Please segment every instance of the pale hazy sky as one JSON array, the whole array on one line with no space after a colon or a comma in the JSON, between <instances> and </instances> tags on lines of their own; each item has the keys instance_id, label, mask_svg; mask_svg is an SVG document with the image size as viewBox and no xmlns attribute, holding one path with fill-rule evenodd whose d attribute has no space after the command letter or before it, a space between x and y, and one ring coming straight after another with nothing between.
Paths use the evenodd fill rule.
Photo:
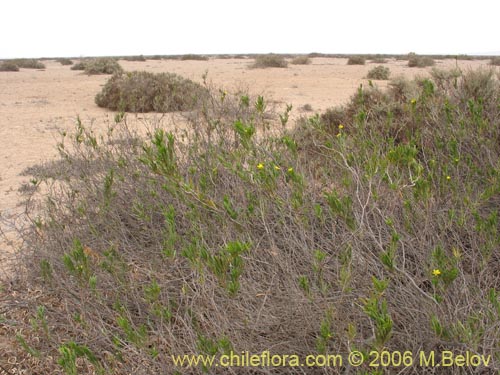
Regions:
<instances>
[{"instance_id":1,"label":"pale hazy sky","mask_svg":"<svg viewBox=\"0 0 500 375\"><path fill-rule=\"evenodd\" d=\"M301 1L261 0L245 1L231 0L120 1L110 0L6 0L0 5L0 58L21 57L36 57L198 53L203 54L228 53L306 53L313 52L336 53L407 53L411 51L423 54L500 54L500 0L422 0L418 1L396 0L307 0Z\"/></svg>"}]
</instances>

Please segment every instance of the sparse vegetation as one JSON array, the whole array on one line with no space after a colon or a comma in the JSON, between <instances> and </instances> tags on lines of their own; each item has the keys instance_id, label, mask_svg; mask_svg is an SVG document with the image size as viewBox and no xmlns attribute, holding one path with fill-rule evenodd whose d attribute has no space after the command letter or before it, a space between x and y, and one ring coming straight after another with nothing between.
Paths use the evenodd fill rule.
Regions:
<instances>
[{"instance_id":1,"label":"sparse vegetation","mask_svg":"<svg viewBox=\"0 0 500 375\"><path fill-rule=\"evenodd\" d=\"M428 56L421 56L411 53L413 54L409 54L408 59L408 66L411 67L418 67L420 68L432 66L435 64L434 59Z\"/></svg>"},{"instance_id":2,"label":"sparse vegetation","mask_svg":"<svg viewBox=\"0 0 500 375\"><path fill-rule=\"evenodd\" d=\"M291 60L291 64L296 65L304 65L311 64L311 59L307 56L297 56Z\"/></svg>"},{"instance_id":3,"label":"sparse vegetation","mask_svg":"<svg viewBox=\"0 0 500 375\"><path fill-rule=\"evenodd\" d=\"M383 64L387 63L387 60L385 58L381 57L373 57L375 58L371 59L371 63Z\"/></svg>"},{"instance_id":4,"label":"sparse vegetation","mask_svg":"<svg viewBox=\"0 0 500 375\"><path fill-rule=\"evenodd\" d=\"M67 58L61 58L56 60L62 65L66 66L73 65L73 61L71 59Z\"/></svg>"},{"instance_id":5,"label":"sparse vegetation","mask_svg":"<svg viewBox=\"0 0 500 375\"><path fill-rule=\"evenodd\" d=\"M348 58L347 65L365 65L366 61L365 57L361 56L351 56Z\"/></svg>"},{"instance_id":6,"label":"sparse vegetation","mask_svg":"<svg viewBox=\"0 0 500 375\"><path fill-rule=\"evenodd\" d=\"M127 56L123 58L124 60L129 61L145 62L146 60L146 58L142 55L138 55L136 56Z\"/></svg>"},{"instance_id":7,"label":"sparse vegetation","mask_svg":"<svg viewBox=\"0 0 500 375\"><path fill-rule=\"evenodd\" d=\"M313 111L313 108L311 104L307 103L303 105L301 109L303 110L301 111L309 112Z\"/></svg>"},{"instance_id":8,"label":"sparse vegetation","mask_svg":"<svg viewBox=\"0 0 500 375\"><path fill-rule=\"evenodd\" d=\"M200 61L205 61L209 60L209 58L208 56L193 54L186 54L184 55L183 55L179 58L183 61L191 60Z\"/></svg>"},{"instance_id":9,"label":"sparse vegetation","mask_svg":"<svg viewBox=\"0 0 500 375\"><path fill-rule=\"evenodd\" d=\"M79 70L84 71L86 66L86 62L88 61L82 60L81 61L71 66L71 70Z\"/></svg>"},{"instance_id":10,"label":"sparse vegetation","mask_svg":"<svg viewBox=\"0 0 500 375\"><path fill-rule=\"evenodd\" d=\"M490 61L490 65L496 66L500 66L500 56L498 57L492 57Z\"/></svg>"},{"instance_id":11,"label":"sparse vegetation","mask_svg":"<svg viewBox=\"0 0 500 375\"><path fill-rule=\"evenodd\" d=\"M0 63L0 71L5 72L15 72L19 71L19 67L14 62L10 61L4 61Z\"/></svg>"},{"instance_id":12,"label":"sparse vegetation","mask_svg":"<svg viewBox=\"0 0 500 375\"><path fill-rule=\"evenodd\" d=\"M130 112L162 112L184 111L193 109L196 104L205 94L205 90L198 84L192 81L171 73L163 73L157 74L141 71L133 71L135 72L117 73L110 78L100 93L96 96L95 101L98 106L114 110Z\"/></svg>"},{"instance_id":13,"label":"sparse vegetation","mask_svg":"<svg viewBox=\"0 0 500 375\"><path fill-rule=\"evenodd\" d=\"M390 69L381 65L380 65L373 68L368 72L367 77L368 79L381 80L388 80L390 76Z\"/></svg>"},{"instance_id":14,"label":"sparse vegetation","mask_svg":"<svg viewBox=\"0 0 500 375\"><path fill-rule=\"evenodd\" d=\"M29 69L45 69L46 67L44 64L39 61L35 59L12 59L14 60L10 60L10 62L16 65L20 68Z\"/></svg>"},{"instance_id":15,"label":"sparse vegetation","mask_svg":"<svg viewBox=\"0 0 500 375\"><path fill-rule=\"evenodd\" d=\"M32 225L22 230L22 269L27 270L12 287L24 292L4 301L2 330L19 341L15 348L16 372L81 374L186 373L201 374L214 372L208 366L176 367L170 355L198 354L213 355L247 352L304 356L358 350L362 353L403 350L413 355L404 372L410 374L472 374L486 369L421 366L416 353L450 349L464 355L470 349L490 359L487 371L500 369L498 342L500 335L499 223L500 175L499 79L494 69L463 72L434 70L429 78L391 80L388 90L361 86L345 106L335 107L323 114L301 118L292 130L286 130L290 105L278 116L268 112L267 99L244 92L230 93L222 89L207 90L176 132L169 132L160 124L153 125L145 139L128 128L125 114L119 113L102 139L78 119L74 134L64 134L59 147L61 160L27 170L34 187L25 207ZM237 367L235 374L323 374L326 368L280 367ZM135 89L153 86L162 79L139 72L112 76ZM375 373L368 360L355 370L362 374ZM346 366L339 366L338 373L350 371Z\"/></svg>"},{"instance_id":16,"label":"sparse vegetation","mask_svg":"<svg viewBox=\"0 0 500 375\"><path fill-rule=\"evenodd\" d=\"M260 55L255 57L255 61L251 66L251 68L287 68L288 64L284 57L280 55L274 54L268 54L266 55Z\"/></svg>"},{"instance_id":17,"label":"sparse vegetation","mask_svg":"<svg viewBox=\"0 0 500 375\"><path fill-rule=\"evenodd\" d=\"M93 59L84 61L85 73L90 75L107 74L113 74L123 72L123 69L120 65L115 59L111 58L97 58Z\"/></svg>"}]
</instances>

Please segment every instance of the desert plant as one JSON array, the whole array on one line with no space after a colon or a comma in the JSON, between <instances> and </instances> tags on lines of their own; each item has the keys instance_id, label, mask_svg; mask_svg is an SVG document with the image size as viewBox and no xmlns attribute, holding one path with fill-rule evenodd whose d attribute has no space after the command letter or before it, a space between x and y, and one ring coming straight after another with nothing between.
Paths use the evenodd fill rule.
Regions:
<instances>
[{"instance_id":1,"label":"desert plant","mask_svg":"<svg viewBox=\"0 0 500 375\"><path fill-rule=\"evenodd\" d=\"M177 123L153 124L143 138L129 128L125 116L119 115L102 138L79 120L73 133L65 135L58 148L61 160L30 169L36 188L26 203L31 225L22 227L23 245L20 270L26 270L15 286L22 292L2 301L2 330L19 340L13 355L16 371L45 374L61 372L74 373L209 373L217 370L207 362L188 367L186 353L201 353L217 361L221 355L243 351L258 353L273 347L273 354L295 354L301 358L313 353L336 353L353 348L363 354L404 348L406 353L441 352L443 347L469 348L489 359L488 371L500 367L497 345L500 332L499 225L498 213L500 176L499 80L492 69L439 75L402 82L401 78L386 90L362 85L346 104L323 114L300 119L292 131L279 125L288 119L289 105L279 117L267 113L267 99L221 89L209 90L195 109ZM286 366L236 367L233 372L240 374L325 374L325 368ZM422 365L416 360L404 365L406 374L436 374L436 367ZM472 374L479 370L449 367L442 374ZM375 373L367 361L357 369L361 373Z\"/></svg>"},{"instance_id":2,"label":"desert plant","mask_svg":"<svg viewBox=\"0 0 500 375\"><path fill-rule=\"evenodd\" d=\"M73 61L71 59L67 58L61 58L56 60L62 65L67 65L65 66L72 65L73 65Z\"/></svg>"},{"instance_id":3,"label":"desert plant","mask_svg":"<svg viewBox=\"0 0 500 375\"><path fill-rule=\"evenodd\" d=\"M19 71L19 68L17 64L11 61L3 61L0 65L0 71L7 72L15 72Z\"/></svg>"},{"instance_id":4,"label":"desert plant","mask_svg":"<svg viewBox=\"0 0 500 375\"><path fill-rule=\"evenodd\" d=\"M15 59L10 61L19 67L19 68L32 69L45 69L45 65L37 60L35 59Z\"/></svg>"},{"instance_id":5,"label":"desert plant","mask_svg":"<svg viewBox=\"0 0 500 375\"><path fill-rule=\"evenodd\" d=\"M420 68L432 66L436 63L434 61L431 57L427 56L421 56L414 54L410 54L408 60L408 66L411 67L418 67Z\"/></svg>"},{"instance_id":6,"label":"desert plant","mask_svg":"<svg viewBox=\"0 0 500 375\"><path fill-rule=\"evenodd\" d=\"M376 57L372 59L371 58L371 63L383 64L387 63L387 60L385 58L381 57Z\"/></svg>"},{"instance_id":7,"label":"desert plant","mask_svg":"<svg viewBox=\"0 0 500 375\"><path fill-rule=\"evenodd\" d=\"M84 62L85 69L85 73L90 75L107 74L113 74L123 72L123 69L115 59L111 58L96 58Z\"/></svg>"},{"instance_id":8,"label":"desert plant","mask_svg":"<svg viewBox=\"0 0 500 375\"><path fill-rule=\"evenodd\" d=\"M280 55L274 54L268 54L266 55L260 55L256 57L254 63L249 67L254 68L287 68L288 64L284 57Z\"/></svg>"},{"instance_id":9,"label":"desert plant","mask_svg":"<svg viewBox=\"0 0 500 375\"><path fill-rule=\"evenodd\" d=\"M163 73L157 74L141 71L134 71L134 72L114 74L108 81L103 88L101 92L96 95L95 101L98 106L114 110L134 112L148 112L152 111L161 112L183 111L192 109L204 94L204 89L198 84L192 81L171 73Z\"/></svg>"},{"instance_id":10,"label":"desert plant","mask_svg":"<svg viewBox=\"0 0 500 375\"><path fill-rule=\"evenodd\" d=\"M205 61L209 60L208 56L193 54L185 54L180 57L180 60L185 61L190 60L201 61Z\"/></svg>"},{"instance_id":11,"label":"desert plant","mask_svg":"<svg viewBox=\"0 0 500 375\"><path fill-rule=\"evenodd\" d=\"M70 69L73 70L79 70L84 71L86 66L87 61L86 60L82 60L77 63L72 65Z\"/></svg>"},{"instance_id":12,"label":"desert plant","mask_svg":"<svg viewBox=\"0 0 500 375\"><path fill-rule=\"evenodd\" d=\"M361 56L351 56L348 58L347 65L365 65L366 60L365 57Z\"/></svg>"},{"instance_id":13,"label":"desert plant","mask_svg":"<svg viewBox=\"0 0 500 375\"><path fill-rule=\"evenodd\" d=\"M500 66L500 57L492 57L490 60L490 65L496 66Z\"/></svg>"},{"instance_id":14,"label":"desert plant","mask_svg":"<svg viewBox=\"0 0 500 375\"><path fill-rule=\"evenodd\" d=\"M388 80L390 75L390 69L381 65L380 65L373 68L368 72L367 77L368 79L383 80Z\"/></svg>"},{"instance_id":15,"label":"desert plant","mask_svg":"<svg viewBox=\"0 0 500 375\"><path fill-rule=\"evenodd\" d=\"M127 56L123 58L124 60L129 61L145 62L146 60L146 58L142 55L137 55L135 56Z\"/></svg>"},{"instance_id":16,"label":"desert plant","mask_svg":"<svg viewBox=\"0 0 500 375\"><path fill-rule=\"evenodd\" d=\"M290 63L296 65L304 65L311 64L311 59L307 56L298 56L294 58L293 58Z\"/></svg>"}]
</instances>

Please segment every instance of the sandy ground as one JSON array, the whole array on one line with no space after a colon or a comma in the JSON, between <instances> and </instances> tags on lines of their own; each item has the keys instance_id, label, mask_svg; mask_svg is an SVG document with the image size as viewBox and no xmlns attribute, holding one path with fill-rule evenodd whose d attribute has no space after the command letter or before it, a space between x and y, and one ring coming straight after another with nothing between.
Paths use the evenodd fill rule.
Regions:
<instances>
[{"instance_id":1,"label":"sandy ground","mask_svg":"<svg viewBox=\"0 0 500 375\"><path fill-rule=\"evenodd\" d=\"M8 238L16 242L11 228L6 222L22 212L18 187L29 179L19 175L26 167L56 157L56 143L59 139L59 130L73 130L77 115L86 123L92 122L95 127L105 129L107 123L113 119L115 113L96 107L94 97L110 76L88 76L53 61L45 61L46 70L29 70L23 69L19 72L0 72L0 229L8 234ZM265 94L266 98L273 100L284 109L286 103L293 104L292 116L296 117L304 113L301 109L306 103L312 106L314 112L320 112L332 106L346 102L360 84L368 82L364 77L375 64L368 63L364 66L347 66L346 59L314 58L311 65L291 65L286 69L247 69L252 60L242 59L215 59L204 61L149 60L145 62L135 62L119 61L125 70L145 70L153 72L172 72L200 82L204 73L208 71L208 79L228 90L247 88L254 94ZM387 64L393 76L399 75L412 76L426 73L428 69L409 68L406 61L389 60ZM0 261L13 245L0 238ZM476 67L488 61L458 61L460 68ZM437 61L437 67L455 67L456 60ZM377 81L378 86L384 87L387 82Z\"/></svg>"}]
</instances>

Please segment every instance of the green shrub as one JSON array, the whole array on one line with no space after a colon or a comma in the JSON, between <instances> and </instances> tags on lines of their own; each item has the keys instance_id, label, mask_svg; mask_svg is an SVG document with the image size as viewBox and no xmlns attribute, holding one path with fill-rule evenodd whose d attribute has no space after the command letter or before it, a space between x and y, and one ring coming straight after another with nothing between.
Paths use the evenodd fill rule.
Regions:
<instances>
[{"instance_id":1,"label":"green shrub","mask_svg":"<svg viewBox=\"0 0 500 375\"><path fill-rule=\"evenodd\" d=\"M73 65L73 61L71 59L65 58L61 58L56 60L62 65L69 66L69 65Z\"/></svg>"},{"instance_id":2,"label":"green shrub","mask_svg":"<svg viewBox=\"0 0 500 375\"><path fill-rule=\"evenodd\" d=\"M19 71L19 69L18 65L11 61L3 61L0 65L0 71L7 72L15 72Z\"/></svg>"},{"instance_id":3,"label":"green shrub","mask_svg":"<svg viewBox=\"0 0 500 375\"><path fill-rule=\"evenodd\" d=\"M183 61L191 60L200 61L205 61L209 60L208 56L193 54L187 54L183 55L179 58Z\"/></svg>"},{"instance_id":4,"label":"green shrub","mask_svg":"<svg viewBox=\"0 0 500 375\"><path fill-rule=\"evenodd\" d=\"M432 66L436 63L434 61L431 57L427 56L421 56L413 54L409 57L408 62L408 66L411 67L418 67L420 68Z\"/></svg>"},{"instance_id":5,"label":"green shrub","mask_svg":"<svg viewBox=\"0 0 500 375\"><path fill-rule=\"evenodd\" d=\"M13 59L15 60L10 60L13 64L17 65L19 68L32 69L44 69L46 68L44 64L35 59Z\"/></svg>"},{"instance_id":6,"label":"green shrub","mask_svg":"<svg viewBox=\"0 0 500 375\"><path fill-rule=\"evenodd\" d=\"M135 71L127 73L118 73L112 76L105 85L100 93L96 95L95 101L98 106L107 108L113 110L132 112L163 112L184 111L193 109L196 104L204 94L204 89L198 84L192 81L171 73L161 73L157 74L141 71Z\"/></svg>"},{"instance_id":7,"label":"green shrub","mask_svg":"<svg viewBox=\"0 0 500 375\"><path fill-rule=\"evenodd\" d=\"M272 54L268 54L266 55L260 55L256 57L254 62L251 66L251 68L287 68L288 64L284 57L280 55Z\"/></svg>"},{"instance_id":8,"label":"green shrub","mask_svg":"<svg viewBox=\"0 0 500 375\"><path fill-rule=\"evenodd\" d=\"M71 66L70 70L79 70L83 71L85 70L87 61L83 60Z\"/></svg>"},{"instance_id":9,"label":"green shrub","mask_svg":"<svg viewBox=\"0 0 500 375\"><path fill-rule=\"evenodd\" d=\"M368 72L367 77L368 79L381 80L388 80L390 75L390 69L381 65L380 65L373 68Z\"/></svg>"},{"instance_id":10,"label":"green shrub","mask_svg":"<svg viewBox=\"0 0 500 375\"><path fill-rule=\"evenodd\" d=\"M111 58L98 58L90 60L84 62L85 69L85 73L90 75L109 74L113 74L123 72L123 69L115 59Z\"/></svg>"},{"instance_id":11,"label":"green shrub","mask_svg":"<svg viewBox=\"0 0 500 375\"><path fill-rule=\"evenodd\" d=\"M146 60L146 58L142 55L138 55L136 56L127 56L123 58L124 60L129 61L145 62Z\"/></svg>"},{"instance_id":12,"label":"green shrub","mask_svg":"<svg viewBox=\"0 0 500 375\"><path fill-rule=\"evenodd\" d=\"M366 61L366 59L362 56L352 56L348 58L347 65L365 65Z\"/></svg>"},{"instance_id":13,"label":"green shrub","mask_svg":"<svg viewBox=\"0 0 500 375\"><path fill-rule=\"evenodd\" d=\"M266 98L214 89L201 97L202 103L187 116L168 116L163 123L151 123L144 138L127 125L126 116L119 115L101 139L79 120L74 133L66 135L58 146L62 159L30 169L35 193L29 196L26 221L22 227L23 241L15 296L0 300L4 335L18 338L19 345L8 348L19 372L46 374L62 372L126 374L139 373L216 373L216 368L174 366L171 355L197 354L258 353L268 349L302 358L313 353L334 353L352 348L364 353L403 348L406 354L441 352L444 347L469 348L489 359L492 370L499 368L498 343L500 322L499 239L500 166L499 81L494 70L454 72L409 81L393 80L388 90L361 86L345 105L299 120L293 129L281 126L291 107L278 117L266 111ZM325 373L325 368L311 369L287 366L237 367L237 374L284 374ZM434 366L424 368L415 356L404 373L436 374ZM477 369L450 368L437 373L450 374L474 373ZM368 361L351 373L375 373Z\"/></svg>"},{"instance_id":14,"label":"green shrub","mask_svg":"<svg viewBox=\"0 0 500 375\"><path fill-rule=\"evenodd\" d=\"M297 56L291 60L291 64L298 65L304 65L311 64L311 59L307 56Z\"/></svg>"},{"instance_id":15,"label":"green shrub","mask_svg":"<svg viewBox=\"0 0 500 375\"><path fill-rule=\"evenodd\" d=\"M500 57L494 57L490 59L490 65L496 66L500 66Z\"/></svg>"},{"instance_id":16,"label":"green shrub","mask_svg":"<svg viewBox=\"0 0 500 375\"><path fill-rule=\"evenodd\" d=\"M376 57L371 60L371 63L383 64L387 63L387 60L385 58L381 57Z\"/></svg>"}]
</instances>

